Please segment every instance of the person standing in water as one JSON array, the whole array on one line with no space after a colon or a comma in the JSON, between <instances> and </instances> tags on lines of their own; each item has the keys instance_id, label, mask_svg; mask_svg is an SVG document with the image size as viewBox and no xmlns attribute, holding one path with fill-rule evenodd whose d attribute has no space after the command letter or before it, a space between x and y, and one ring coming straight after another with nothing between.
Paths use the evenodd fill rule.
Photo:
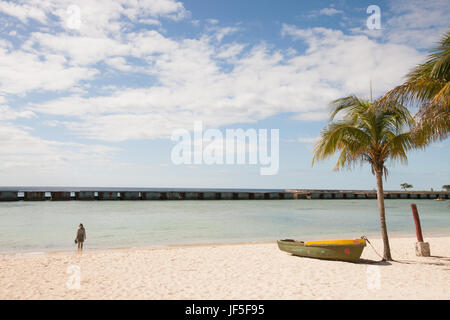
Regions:
<instances>
[{"instance_id":1,"label":"person standing in water","mask_svg":"<svg viewBox=\"0 0 450 320\"><path fill-rule=\"evenodd\" d=\"M76 237L75 242L78 246L78 251L82 251L83 249L83 244L86 238L86 232L84 227L83 224L80 223L79 227L78 228Z\"/></svg>"}]
</instances>

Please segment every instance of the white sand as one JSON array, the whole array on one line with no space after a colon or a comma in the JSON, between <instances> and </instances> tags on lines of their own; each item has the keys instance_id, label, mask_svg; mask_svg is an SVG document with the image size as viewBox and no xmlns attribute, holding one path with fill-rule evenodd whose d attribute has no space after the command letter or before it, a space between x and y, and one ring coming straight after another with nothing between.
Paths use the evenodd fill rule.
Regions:
<instances>
[{"instance_id":1,"label":"white sand","mask_svg":"<svg viewBox=\"0 0 450 320\"><path fill-rule=\"evenodd\" d=\"M396 261L389 264L365 263L357 264L295 257L280 251L275 243L173 247L153 249L120 249L97 251L87 251L82 254L66 252L39 254L10 254L0 255L0 299L450 299L450 237L435 237L425 239L430 243L432 258L415 257L414 238L391 238L392 255ZM69 289L67 285L74 273L67 273L72 265L79 266L81 273L80 289ZM361 258L376 261L380 260L370 247L366 247ZM381 241L376 239L372 243L381 251Z\"/></svg>"}]
</instances>

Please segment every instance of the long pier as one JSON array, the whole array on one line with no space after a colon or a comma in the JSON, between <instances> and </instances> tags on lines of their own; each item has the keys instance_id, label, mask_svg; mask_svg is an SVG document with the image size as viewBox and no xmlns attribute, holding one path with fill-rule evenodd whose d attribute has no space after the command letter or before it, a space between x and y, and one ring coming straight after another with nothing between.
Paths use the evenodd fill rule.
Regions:
<instances>
[{"instance_id":1,"label":"long pier","mask_svg":"<svg viewBox=\"0 0 450 320\"><path fill-rule=\"evenodd\" d=\"M376 191L370 190L315 190L303 189L269 190L241 191L222 189L201 189L197 190L185 189L176 190L154 189L130 190L126 188L108 188L87 190L61 188L62 190L49 189L45 190L38 188L6 189L2 188L0 191L0 201L67 201L78 200L82 201L143 200L275 200L314 199L377 199ZM385 191L384 196L385 199L449 199L450 191Z\"/></svg>"}]
</instances>

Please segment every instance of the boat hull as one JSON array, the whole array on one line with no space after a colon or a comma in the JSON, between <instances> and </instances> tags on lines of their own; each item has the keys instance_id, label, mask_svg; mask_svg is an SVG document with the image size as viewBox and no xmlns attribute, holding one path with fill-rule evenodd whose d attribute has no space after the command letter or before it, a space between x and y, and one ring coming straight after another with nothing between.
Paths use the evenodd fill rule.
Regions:
<instances>
[{"instance_id":1,"label":"boat hull","mask_svg":"<svg viewBox=\"0 0 450 320\"><path fill-rule=\"evenodd\" d=\"M360 258L366 244L365 239L345 240L309 241L311 242L296 241L289 239L285 240L277 240L278 246L281 251L287 252L297 256L331 260L336 260L353 262L357 262Z\"/></svg>"}]
</instances>

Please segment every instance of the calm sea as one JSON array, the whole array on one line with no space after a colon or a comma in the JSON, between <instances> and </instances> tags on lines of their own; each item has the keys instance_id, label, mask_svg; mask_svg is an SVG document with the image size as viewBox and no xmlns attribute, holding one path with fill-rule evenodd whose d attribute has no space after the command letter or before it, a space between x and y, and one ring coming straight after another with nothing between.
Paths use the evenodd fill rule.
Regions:
<instances>
[{"instance_id":1,"label":"calm sea","mask_svg":"<svg viewBox=\"0 0 450 320\"><path fill-rule=\"evenodd\" d=\"M282 200L250 201L240 200L230 201L220 200L218 201L118 201L4 202L0 203L0 252L34 252L75 249L74 239L78 224L83 222L87 233L86 249L94 249L141 246L155 246L173 244L186 244L276 240L282 238L308 239L354 237L379 234L379 224L377 204L376 200ZM431 233L450 234L450 216L449 201L414 200L418 208L425 237ZM415 232L410 206L411 200L386 200L388 230L392 234L407 234L413 236Z\"/></svg>"}]
</instances>

